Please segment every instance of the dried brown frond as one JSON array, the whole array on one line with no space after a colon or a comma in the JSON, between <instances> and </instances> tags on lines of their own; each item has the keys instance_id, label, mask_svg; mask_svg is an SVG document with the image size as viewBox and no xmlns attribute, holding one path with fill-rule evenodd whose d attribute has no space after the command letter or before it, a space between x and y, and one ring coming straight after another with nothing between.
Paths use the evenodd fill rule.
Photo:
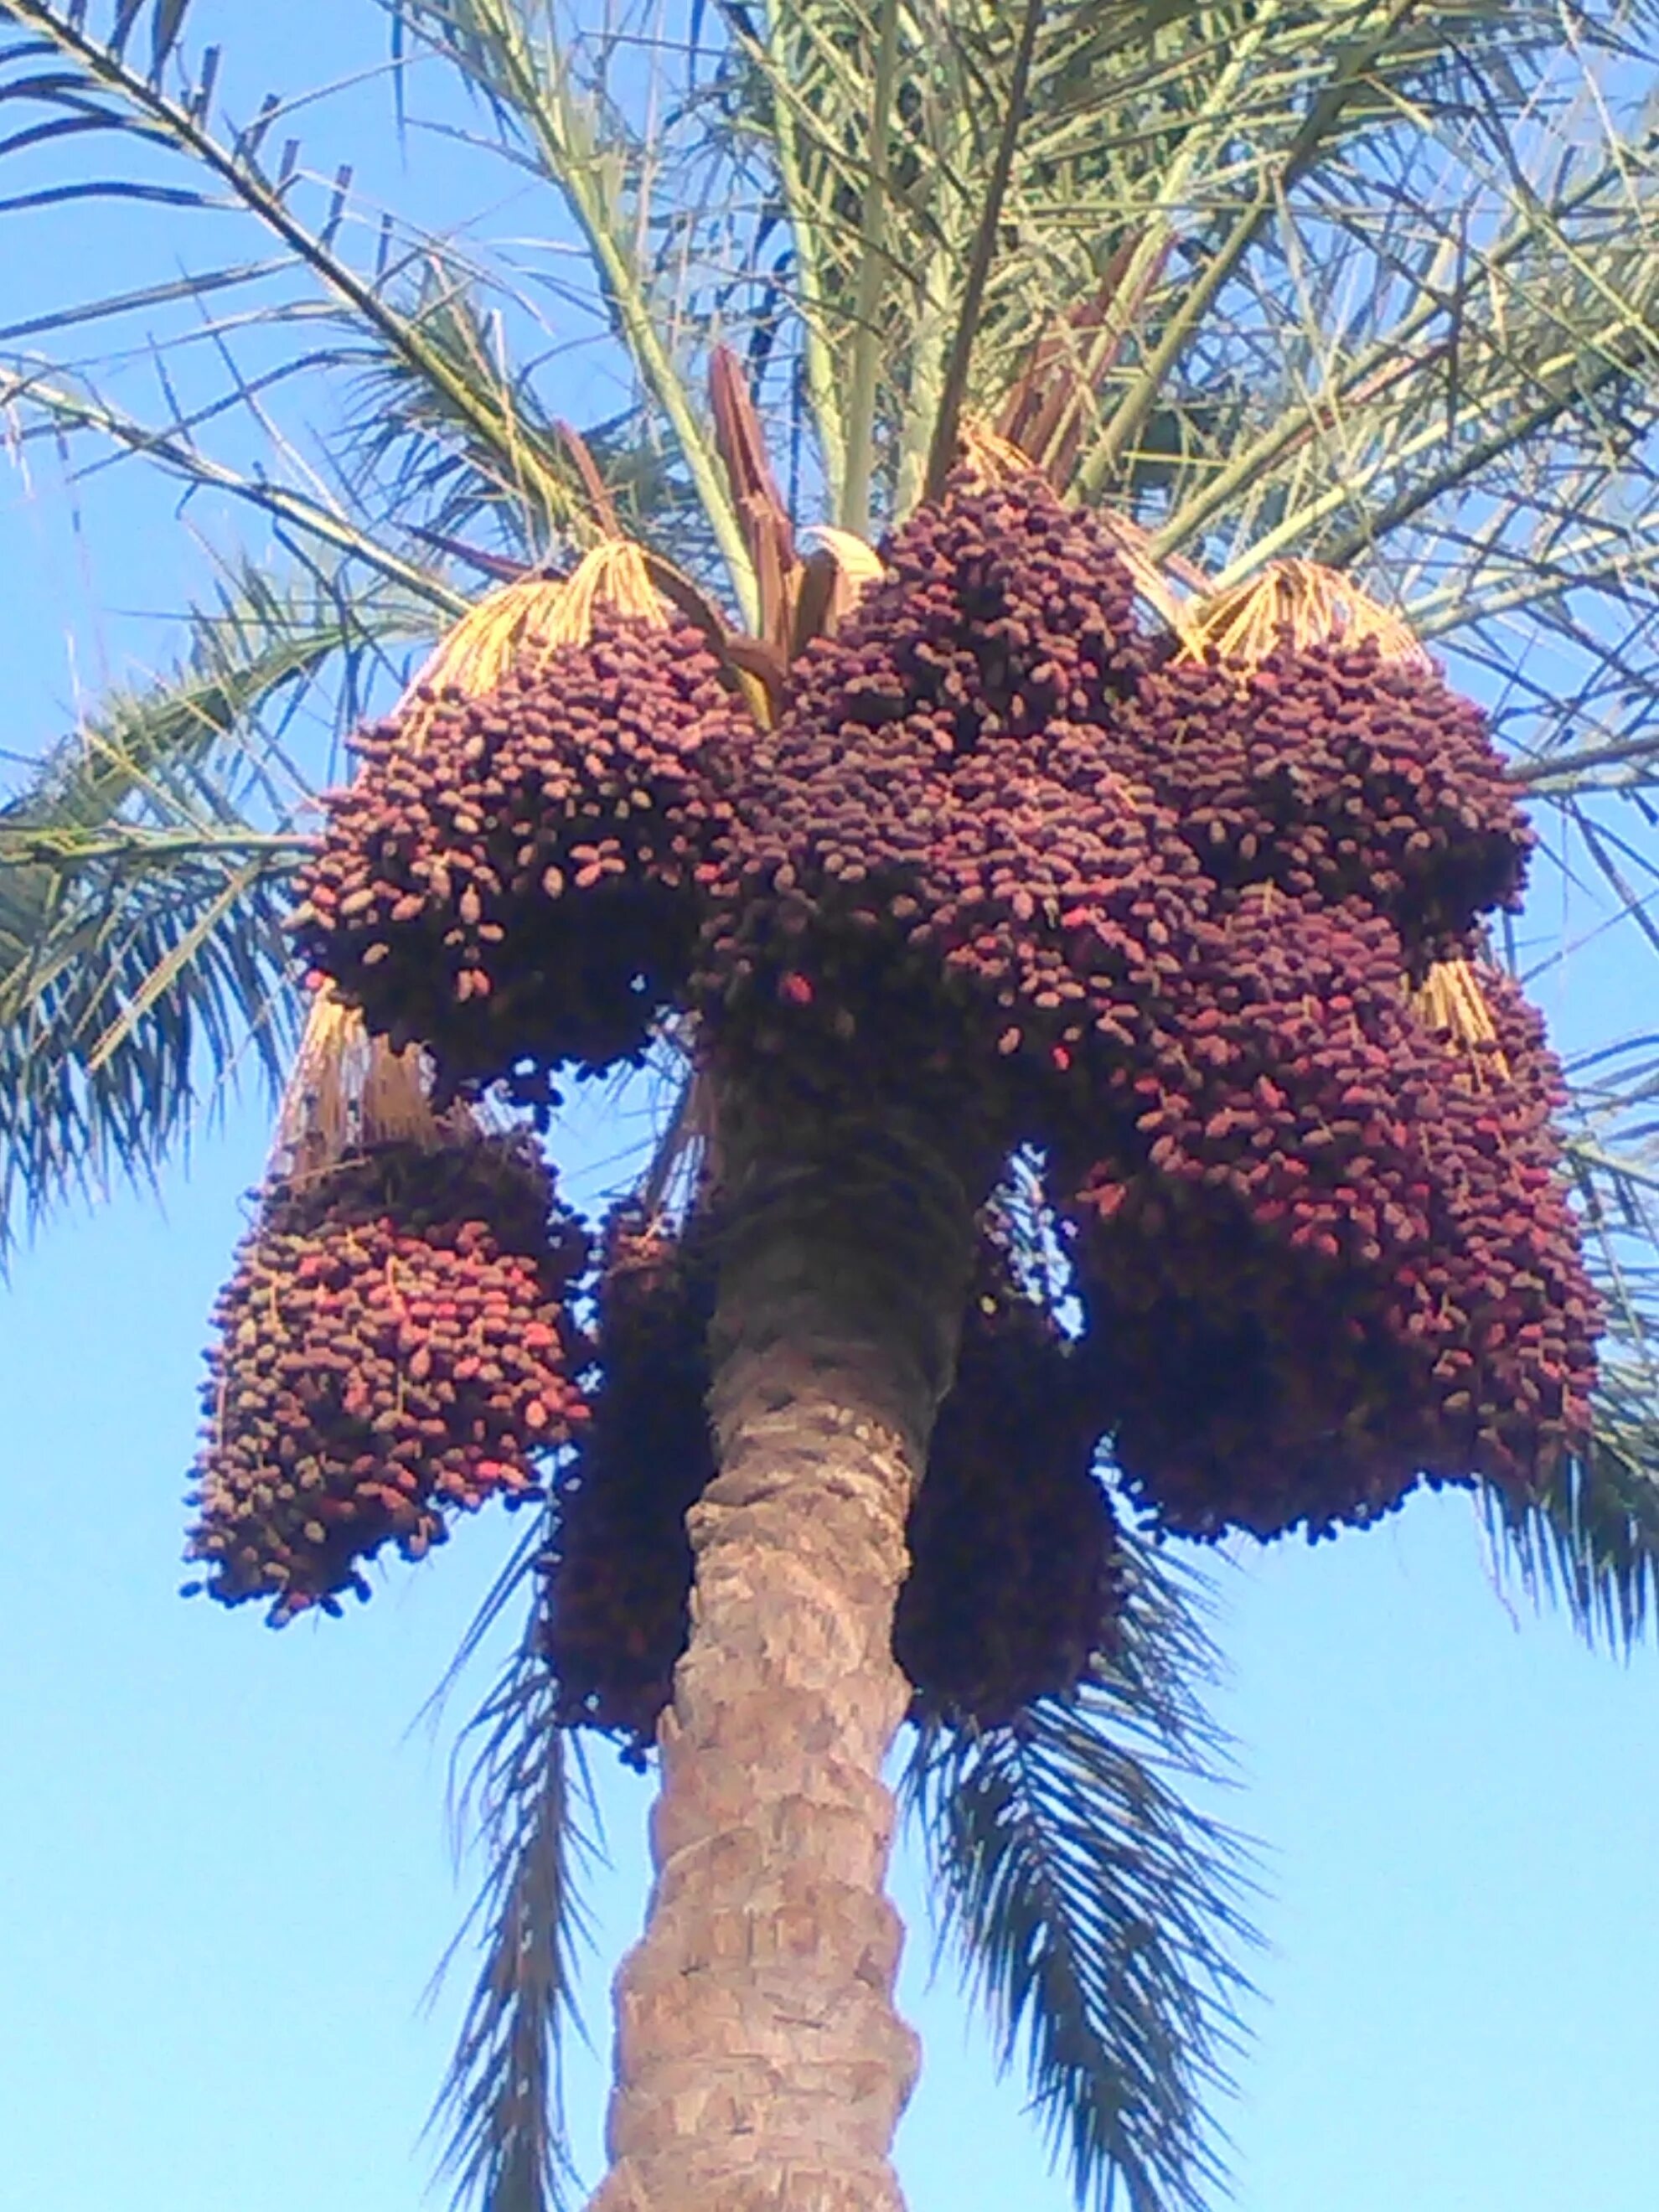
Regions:
<instances>
[{"instance_id":1,"label":"dried brown frond","mask_svg":"<svg viewBox=\"0 0 1659 2212\"><path fill-rule=\"evenodd\" d=\"M1138 597L1169 629L1192 657L1190 641L1194 629L1192 608L1175 590L1173 576L1183 574L1178 564L1164 565L1153 556L1152 535L1124 514L1103 507L1094 510L1097 520L1112 539L1121 558L1133 578Z\"/></svg>"},{"instance_id":2,"label":"dried brown frond","mask_svg":"<svg viewBox=\"0 0 1659 2212\"><path fill-rule=\"evenodd\" d=\"M395 713L403 744L412 747L422 743L446 696L477 698L493 690L522 654L543 660L562 647L588 642L596 611L604 609L663 629L670 623L668 605L653 581L644 551L629 539L612 537L591 549L568 579L527 577L507 584L478 601L445 636L406 690Z\"/></svg>"},{"instance_id":3,"label":"dried brown frond","mask_svg":"<svg viewBox=\"0 0 1659 2212\"><path fill-rule=\"evenodd\" d=\"M447 634L406 690L397 710L403 742L412 748L424 741L445 694L477 697L492 690L522 650L545 650L564 640L556 628L567 587L559 580L538 577L514 580L480 599Z\"/></svg>"},{"instance_id":4,"label":"dried brown frond","mask_svg":"<svg viewBox=\"0 0 1659 2212\"><path fill-rule=\"evenodd\" d=\"M568 453L589 503L596 526L606 538L620 538L623 533L611 489L605 483L587 443L570 424L561 419L553 426Z\"/></svg>"},{"instance_id":5,"label":"dried brown frond","mask_svg":"<svg viewBox=\"0 0 1659 2212\"><path fill-rule=\"evenodd\" d=\"M1064 315L1052 318L1034 348L1030 360L1008 395L997 426L1001 434L1026 452L1057 489L1070 483L1084 440L1098 419L1097 392L1117 363L1126 341L1152 287L1161 278L1172 241L1165 241L1149 255L1144 252L1145 228L1127 232L1113 252L1099 288ZM1129 297L1120 304L1119 293L1128 277L1134 278Z\"/></svg>"},{"instance_id":6,"label":"dried brown frond","mask_svg":"<svg viewBox=\"0 0 1659 2212\"><path fill-rule=\"evenodd\" d=\"M646 555L639 545L623 538L602 542L586 553L561 589L544 629L527 643L532 651L547 655L559 647L586 644L591 640L595 615L602 610L656 629L667 629L671 619L668 604L653 582Z\"/></svg>"},{"instance_id":7,"label":"dried brown frond","mask_svg":"<svg viewBox=\"0 0 1659 2212\"><path fill-rule=\"evenodd\" d=\"M981 483L995 484L1032 473L1036 465L1030 455L981 417L964 416L958 428L957 465Z\"/></svg>"},{"instance_id":8,"label":"dried brown frond","mask_svg":"<svg viewBox=\"0 0 1659 2212\"><path fill-rule=\"evenodd\" d=\"M723 343L714 349L710 368L710 392L715 440L754 566L759 604L758 635L769 645L786 655L793 635L802 571L788 510L779 491L768 454L763 427L747 379L735 353Z\"/></svg>"}]
</instances>

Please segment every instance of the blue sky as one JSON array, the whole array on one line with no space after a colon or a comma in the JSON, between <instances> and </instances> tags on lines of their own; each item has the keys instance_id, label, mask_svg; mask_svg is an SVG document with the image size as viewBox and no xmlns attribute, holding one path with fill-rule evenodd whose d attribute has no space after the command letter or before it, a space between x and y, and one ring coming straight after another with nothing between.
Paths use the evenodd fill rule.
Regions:
<instances>
[{"instance_id":1,"label":"blue sky","mask_svg":"<svg viewBox=\"0 0 1659 2212\"><path fill-rule=\"evenodd\" d=\"M0 1474L8 1515L0 1565L0 1763L9 1805L0 1841L0 2069L6 2151L0 2202L42 2212L404 2212L427 2202L429 2160L416 2141L459 2012L461 1981L426 2013L421 1992L464 1907L442 1826L447 1730L412 1726L515 1531L485 1516L421 1569L389 1571L369 1607L277 1635L175 1593L204 1320L266 1147L264 1110L246 1100L154 1200L128 1197L54 1223L0 1294ZM1563 1623L1499 1593L1468 1501L1443 1495L1335 1545L1245 1552L1222 1566L1220 1634L1234 1672L1219 1708L1243 1745L1236 1819L1267 1841L1261 2003L1231 2113L1241 2212L1650 2212L1659 2164L1659 1922L1649 1871L1659 1860L1659 1675L1650 1651L1627 1666L1583 1650ZM121 470L67 501L50 458L29 477L0 473L0 678L10 710L0 745L27 756L70 726L77 691L166 659L166 616L234 538L228 517L205 506L176 529L172 495ZM933 1983L916 1866L904 1856L895 1881L913 1932L902 2000L926 2039L927 2070L899 2145L913 2212L1062 2212L1015 2085L996 2086L948 1972ZM201 234L154 210L111 224L86 206L0 232L0 320L196 257ZM569 2088L580 2156L597 2175L611 1968L642 1911L642 1785L600 1747L595 1759L614 1867L597 1880L586 2006L596 2054L574 2053ZM234 11L231 60L251 92L368 66L384 49L375 9L302 0L274 15ZM404 192L435 212L466 165L429 143L404 170L380 82L307 115L321 168L349 135L365 194ZM1615 940L1569 963L1548 1003L1575 1030L1651 982ZM596 1188L613 1175L590 1127L567 1158ZM606 404L579 362L568 402L578 420Z\"/></svg>"}]
</instances>

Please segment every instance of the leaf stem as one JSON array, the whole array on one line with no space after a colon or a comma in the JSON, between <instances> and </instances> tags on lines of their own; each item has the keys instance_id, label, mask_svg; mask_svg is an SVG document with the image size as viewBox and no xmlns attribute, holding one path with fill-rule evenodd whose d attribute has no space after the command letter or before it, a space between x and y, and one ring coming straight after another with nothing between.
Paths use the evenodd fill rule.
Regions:
<instances>
[{"instance_id":1,"label":"leaf stem","mask_svg":"<svg viewBox=\"0 0 1659 2212\"><path fill-rule=\"evenodd\" d=\"M879 310L885 274L890 126L897 58L899 0L883 0L878 52L872 93L867 172L863 197L860 247L854 295L854 332L848 405L846 459L839 510L842 526L862 537L868 537L877 387L880 368Z\"/></svg>"},{"instance_id":2,"label":"leaf stem","mask_svg":"<svg viewBox=\"0 0 1659 2212\"><path fill-rule=\"evenodd\" d=\"M1027 102L1033 55L1044 11L1044 0L1026 0L999 147L976 237L935 422L923 489L924 499L938 498L954 461L961 413L967 390L972 354Z\"/></svg>"}]
</instances>

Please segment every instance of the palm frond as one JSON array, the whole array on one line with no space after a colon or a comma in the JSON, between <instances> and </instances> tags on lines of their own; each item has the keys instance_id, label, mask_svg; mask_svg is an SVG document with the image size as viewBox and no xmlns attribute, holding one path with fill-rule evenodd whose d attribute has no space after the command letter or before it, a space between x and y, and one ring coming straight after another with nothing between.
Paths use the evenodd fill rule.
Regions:
<instances>
[{"instance_id":1,"label":"palm frond","mask_svg":"<svg viewBox=\"0 0 1659 2212\"><path fill-rule=\"evenodd\" d=\"M722 473L711 425L696 399L668 333L675 313L639 243L651 226L652 163L601 82L581 82L574 50L558 38L549 10L538 36L532 19L539 13L509 0L382 0L401 27L452 58L488 105L506 137L562 194L591 255L614 330L670 428L725 562L744 618L752 626L758 617L756 577L743 529Z\"/></svg>"},{"instance_id":2,"label":"palm frond","mask_svg":"<svg viewBox=\"0 0 1659 2212\"><path fill-rule=\"evenodd\" d=\"M1288 550L1364 571L1494 703L1500 735L1594 874L1582 799L1639 804L1654 779L1659 428L1651 373L1659 330L1659 210L1651 138L1656 11L1650 0L1590 0L1565 15L1545 4L1401 6L1381 0L1094 9L1054 1L1044 14L995 261L971 324L971 402L994 403L1040 358L1058 380L1025 419L1045 459L1086 489L1127 504L1165 556L1196 557L1230 579ZM723 6L726 42L701 120L725 155L719 235L690 208L662 227L684 265L720 272L678 305L681 323L734 314L733 259L785 227L793 244L753 311L789 328L769 341L817 412L829 501L863 494L863 425L881 453L875 506L890 513L919 495L942 404L1016 52L1018 10L987 6L897 15L890 98L884 99L885 12L842 0Z\"/></svg>"},{"instance_id":3,"label":"palm frond","mask_svg":"<svg viewBox=\"0 0 1659 2212\"><path fill-rule=\"evenodd\" d=\"M1561 1603L1585 1638L1627 1652L1645 1638L1659 1606L1659 1038L1644 1035L1585 1056L1573 1071L1577 1079L1565 1123L1568 1164L1576 1182L1585 1226L1586 1253L1608 1317L1591 1443L1562 1466L1536 1504L1519 1508L1493 1492L1482 1493L1481 1505L1496 1556L1535 1601Z\"/></svg>"},{"instance_id":4,"label":"palm frond","mask_svg":"<svg viewBox=\"0 0 1659 2212\"><path fill-rule=\"evenodd\" d=\"M463 358L416 312L404 312L394 298L404 257L361 270L338 248L352 182L349 167L324 186L319 221L301 216L297 142L289 141L274 173L263 152L278 103L273 99L252 125L226 133L214 127L215 64L188 65L181 40L189 0L119 0L106 36L90 27L86 5L46 0L0 0L0 13L27 34L0 57L0 99L41 112L45 120L0 145L0 155L17 152L64 130L93 133L118 148L176 155L203 179L206 190L185 191L125 173L78 174L73 185L45 188L53 197L169 197L172 204L239 209L279 241L294 269L311 277L349 325L425 382L434 398L494 460L495 471L518 489L541 527L580 521L583 511L554 449L541 443L516 411L500 379ZM153 33L144 60L129 51L141 20ZM40 191L15 198L9 212L42 203Z\"/></svg>"},{"instance_id":5,"label":"palm frond","mask_svg":"<svg viewBox=\"0 0 1659 2212\"><path fill-rule=\"evenodd\" d=\"M990 2017L1004 2065L1020 2061L1054 2157L1066 2160L1079 2203L1147 2212L1200 2206L1222 2171L1212 2100L1226 2085L1245 1982L1239 1955L1254 1940L1245 1917L1249 1856L1238 1837L1188 1802L1182 1790L1214 1784L1226 1742L1200 1707L1198 1686L1215 1673L1215 1656L1197 1615L1199 1585L1148 1544L1129 1544L1123 1656L1097 1669L1073 1700L1042 1699L1010 1726L981 1734L934 1725L918 1731L902 1788L933 1863L941 1938L957 1952L968 1990Z\"/></svg>"},{"instance_id":6,"label":"palm frond","mask_svg":"<svg viewBox=\"0 0 1659 2212\"><path fill-rule=\"evenodd\" d=\"M528 379L514 374L504 356L502 339L462 271L434 256L426 258L409 316L451 374L441 386L401 353L376 344L362 347L339 366L358 370L348 467L356 496L367 505L378 494L387 513L405 526L418 514L424 528L454 538L486 526L489 538L532 564L561 544L585 544L592 532L573 501L550 515L538 501L538 485L545 471L564 474L556 425L544 416ZM486 440L477 434L472 409L457 408L453 392L489 387L497 433Z\"/></svg>"},{"instance_id":7,"label":"palm frond","mask_svg":"<svg viewBox=\"0 0 1659 2212\"><path fill-rule=\"evenodd\" d=\"M1504 115L1522 114L1562 29L1541 6L1412 6L1342 0L1263 10L1247 4L1096 7L1050 0L1030 61L1032 95L1018 135L1017 179L975 331L978 398L1006 391L1036 332L1073 345L1085 412L1073 447L1088 489L1140 485L1147 430L1205 422L1193 461L1213 471L1226 442L1211 395L1228 337L1269 359L1274 334L1257 331L1255 264L1272 274L1283 332L1308 351L1307 319L1285 273L1284 228L1299 218L1292 197L1310 178L1324 191L1364 178L1376 223L1388 218L1386 172L1367 152L1375 141L1429 137L1442 118L1493 100ZM871 410L872 324L881 331L881 392L873 410L890 452L926 451L969 278L969 245L985 205L1018 56L1018 12L986 3L933 13L870 9L840 0L790 0L790 4L723 6L729 45L720 85L732 168L745 183L757 228L781 215L789 225L804 370L822 428L832 500L866 465L847 431ZM1097 312L1080 326L1072 312L1110 278ZM883 252L884 281L872 288L872 244Z\"/></svg>"},{"instance_id":8,"label":"palm frond","mask_svg":"<svg viewBox=\"0 0 1659 2212\"><path fill-rule=\"evenodd\" d=\"M331 661L343 663L347 697L361 690L378 640L430 627L431 616L417 599L334 597L308 584L286 594L249 571L193 623L191 650L178 673L144 690L109 696L94 720L56 748L0 813L0 1249L64 1195L102 1188L113 1175L147 1180L246 1058L275 1082L289 1024L283 915L297 842L290 816L305 786L258 717L290 712Z\"/></svg>"},{"instance_id":9,"label":"palm frond","mask_svg":"<svg viewBox=\"0 0 1659 2212\"><path fill-rule=\"evenodd\" d=\"M469 601L427 563L383 543L341 503L279 481L261 471L242 471L206 453L185 422L159 424L138 419L80 379L73 382L54 379L38 363L25 362L19 369L0 367L0 406L21 422L21 443L38 434L56 440L90 433L125 456L143 459L191 489L211 489L258 511L290 539L310 546L320 557L350 558L382 581L405 588L452 620L465 612Z\"/></svg>"},{"instance_id":10,"label":"palm frond","mask_svg":"<svg viewBox=\"0 0 1659 2212\"><path fill-rule=\"evenodd\" d=\"M981 405L1009 388L1040 337L1051 367L1069 362L1072 392L1034 415L1046 457L1134 511L1164 555L1195 556L1233 578L1284 550L1355 566L1500 695L1501 728L1542 799L1646 786L1653 735L1654 544L1659 465L1650 370L1659 332L1659 219L1650 138L1654 9L1644 0L1576 7L1422 6L1311 4L1046 9L1014 179L975 335L971 393ZM946 22L902 15L884 149L872 144L882 12L829 0L728 8L723 127L756 226L789 222L799 368L814 404L827 400L822 442L831 496L860 473L847 427L870 420L889 465L882 495L902 507L917 494L939 405L1014 55L1017 10L953 8ZM884 281L870 284L872 236L884 246ZM860 382L873 356L878 397Z\"/></svg>"},{"instance_id":11,"label":"palm frond","mask_svg":"<svg viewBox=\"0 0 1659 2212\"><path fill-rule=\"evenodd\" d=\"M481 1938L483 1956L447 2076L429 2124L442 2139L441 2170L453 2183L455 2202L473 2201L486 2212L562 2212L573 2179L559 2078L564 2039L579 2027L572 1995L575 1960L586 1932L579 1893L580 1869L595 1848L577 1808L592 1802L574 1740L556 1723L556 1688L544 1658L544 1583L534 1565L545 1534L532 1529L487 1598L479 1628L487 1627L527 1583L533 1592L526 1628L493 1692L463 1734L452 1770L452 1808L459 1849L471 1839L486 1868L473 1907L434 1978L434 1995L461 1949ZM469 1745L475 1749L465 1778L459 1770Z\"/></svg>"},{"instance_id":12,"label":"palm frond","mask_svg":"<svg viewBox=\"0 0 1659 2212\"><path fill-rule=\"evenodd\" d=\"M1492 1488L1482 1492L1480 1504L1493 1547L1534 1601L1561 1604L1585 1638L1627 1653L1644 1640L1659 1609L1659 1424L1652 1373L1620 1360L1605 1366L1597 1402L1595 1438L1585 1452L1564 1466L1538 1503L1518 1508Z\"/></svg>"}]
</instances>

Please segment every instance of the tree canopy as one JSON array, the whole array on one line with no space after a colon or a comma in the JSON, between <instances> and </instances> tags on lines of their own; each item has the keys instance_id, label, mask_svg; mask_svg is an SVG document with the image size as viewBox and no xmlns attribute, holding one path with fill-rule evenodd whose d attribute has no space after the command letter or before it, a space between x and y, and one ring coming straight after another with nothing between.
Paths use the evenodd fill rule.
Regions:
<instances>
[{"instance_id":1,"label":"tree canopy","mask_svg":"<svg viewBox=\"0 0 1659 2212\"><path fill-rule=\"evenodd\" d=\"M964 416L994 425L1078 497L1116 514L1149 592L1242 584L1284 556L1320 561L1396 610L1484 702L1541 832L1533 911L1570 902L1572 934L1523 915L1500 949L1522 978L1544 976L1590 939L1642 988L1655 949L1655 635L1658 13L1644 0L627 0L602 12L549 0L379 0L385 63L372 86L411 155L441 148L467 200L413 217L307 149L323 87L251 94L209 0L0 0L0 222L15 228L82 207L140 243L126 289L75 295L0 332L0 392L15 453L63 450L73 480L118 464L174 488L181 529L209 515L216 565L181 622L175 672L103 698L0 807L0 1249L73 1193L155 1172L240 1066L280 1078L295 1024L283 913L327 748L491 582L571 562L616 520L752 632L767 611L767 548L708 385L718 347L741 362L795 524L875 536L938 488ZM1155 1755L1201 1765L1214 1749L1182 1683L1202 1675L1201 1638L1148 1553L1145 1647L1085 1711L1055 1711L1032 1741L918 1741L910 1786L939 1855L942 1895L1084 2192L1121 2182L1136 2207L1199 2201L1202 2102L1231 1972L1209 1929L1237 1919L1228 1846L1157 1778ZM1485 1507L1521 1576L1614 1646L1646 1632L1659 1553L1653 1121L1659 1048L1642 1024L1571 1047L1568 1153L1611 1323L1594 1443L1536 1508ZM517 1673L487 1713L480 1789L499 1869L483 1902L500 1960L521 1912L556 1927L566 1886L564 1777L532 1671ZM516 2160L554 2185L553 2141L508 2094L561 2002L557 1943L521 1977L482 1983L453 2090L459 2173L503 2204ZM1203 2020L1194 2072L1171 2091L1173 2027ZM1168 1948L1137 1951L1138 1896L1163 1900ZM1115 1807L1136 1838L1128 1885L1107 1881ZM1085 1777L1103 1814L1076 1824Z\"/></svg>"}]
</instances>

